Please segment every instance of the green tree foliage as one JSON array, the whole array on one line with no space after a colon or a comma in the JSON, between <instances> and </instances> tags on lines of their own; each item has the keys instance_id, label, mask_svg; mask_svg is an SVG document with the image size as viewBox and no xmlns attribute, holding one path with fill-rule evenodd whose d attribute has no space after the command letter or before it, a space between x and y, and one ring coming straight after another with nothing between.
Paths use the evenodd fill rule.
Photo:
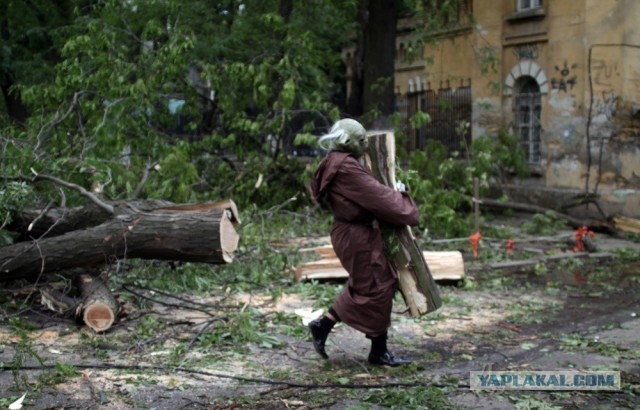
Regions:
<instances>
[{"instance_id":1,"label":"green tree foliage","mask_svg":"<svg viewBox=\"0 0 640 410\"><path fill-rule=\"evenodd\" d=\"M63 193L49 182L28 183L33 174L48 174L84 187L97 187L106 199L129 199L135 194L146 169L151 171L139 196L185 202L232 197L243 210L256 204L266 209L282 203L303 204L310 167L283 154L295 143L310 144L341 115L338 102L344 100L345 68L340 54L351 33L358 31L363 2L356 0L216 0L127 0L41 0L29 2L5 1L0 6L0 77L5 104L0 104L0 173L3 177L0 189L0 227L7 221L12 209L63 202L68 206L86 202L76 191ZM493 156L472 155L474 169L461 168L461 163L432 146L425 152L413 154L409 165L424 181L413 184L428 219L423 222L435 232L446 222L455 232L463 224L456 213L467 208L470 176L495 175ZM460 8L460 1L430 2L404 1L397 9L404 14L416 11L420 19L432 6L443 9L434 18L442 24ZM416 128L430 119L420 112L411 120ZM24 108L24 119L16 115L16 101ZM490 145L496 141L476 141L473 146Z\"/></svg>"},{"instance_id":2,"label":"green tree foliage","mask_svg":"<svg viewBox=\"0 0 640 410\"><path fill-rule=\"evenodd\" d=\"M24 127L14 123L2 129L2 173L10 182L42 172L86 187L103 186L106 199L130 199L146 167L157 163L143 189L142 197L161 197L178 202L232 197L243 207L258 199L267 207L304 190L301 164L284 159L282 150L291 146L297 134L318 134L340 116L331 99L342 92L338 80L344 73L340 54L345 32L353 23L357 1L250 0L242 1L113 0L56 2L41 0L33 12L17 6L23 2L9 2L1 19L12 40L2 44L2 79L11 78L12 95L18 95L30 114ZM40 184L34 187L42 203L59 194L51 185ZM54 59L39 55L34 49L49 50ZM2 123L8 124L12 114L6 109ZM70 194L67 205L77 203L78 197ZM269 187L278 189L283 195L273 195ZM48 48L39 48L39 42L47 42Z\"/></svg>"},{"instance_id":3,"label":"green tree foliage","mask_svg":"<svg viewBox=\"0 0 640 410\"><path fill-rule=\"evenodd\" d=\"M473 204L472 200L473 194L474 179L478 178L481 196L487 191L490 182L514 174L523 175L527 170L524 153L518 143L517 137L502 130L497 138L484 136L475 139L468 148L468 158L460 158L457 152L450 156L446 147L438 141L430 140L424 150L413 152L408 156L408 165L406 170L401 171L400 179L409 186L411 194L419 205L421 217L421 226L428 228L430 237L446 237L467 236L471 231L473 222L467 217L472 214Z\"/></svg>"}]
</instances>

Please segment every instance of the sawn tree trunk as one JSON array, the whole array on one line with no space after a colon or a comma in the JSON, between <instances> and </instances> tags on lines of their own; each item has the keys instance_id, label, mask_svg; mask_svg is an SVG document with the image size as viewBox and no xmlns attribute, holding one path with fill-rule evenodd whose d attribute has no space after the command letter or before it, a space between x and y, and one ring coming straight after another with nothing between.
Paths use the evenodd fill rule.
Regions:
<instances>
[{"instance_id":1,"label":"sawn tree trunk","mask_svg":"<svg viewBox=\"0 0 640 410\"><path fill-rule=\"evenodd\" d=\"M213 209L202 212L196 205L178 206L172 208L150 212L142 212L118 215L100 225L70 232L54 237L22 242L10 246L0 247L0 279L29 276L81 266L87 267L109 263L118 258L135 258L165 260L177 260L218 264L231 262L238 243L239 237L233 225L234 215L227 209Z\"/></svg>"}]
</instances>

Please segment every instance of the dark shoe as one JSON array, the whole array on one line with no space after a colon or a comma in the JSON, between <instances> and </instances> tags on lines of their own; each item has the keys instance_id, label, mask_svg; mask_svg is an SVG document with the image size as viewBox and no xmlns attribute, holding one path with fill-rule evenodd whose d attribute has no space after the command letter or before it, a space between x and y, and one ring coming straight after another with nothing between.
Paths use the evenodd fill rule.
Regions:
<instances>
[{"instance_id":1,"label":"dark shoe","mask_svg":"<svg viewBox=\"0 0 640 410\"><path fill-rule=\"evenodd\" d=\"M329 359L325 349L325 343L328 335L322 328L320 324L320 319L311 321L308 325L310 331L313 339L313 345L317 353L325 359Z\"/></svg>"},{"instance_id":2,"label":"dark shoe","mask_svg":"<svg viewBox=\"0 0 640 410\"><path fill-rule=\"evenodd\" d=\"M410 361L399 358L395 358L391 353L387 352L381 355L376 355L370 354L368 358L369 363L377 365L382 365L395 367L398 366L409 364L412 362Z\"/></svg>"}]
</instances>

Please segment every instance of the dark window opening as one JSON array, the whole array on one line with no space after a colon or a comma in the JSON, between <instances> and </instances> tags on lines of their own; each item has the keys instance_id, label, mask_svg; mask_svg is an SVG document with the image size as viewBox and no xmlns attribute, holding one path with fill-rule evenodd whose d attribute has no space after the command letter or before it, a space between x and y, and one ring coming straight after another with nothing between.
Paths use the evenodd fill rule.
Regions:
<instances>
[{"instance_id":1,"label":"dark window opening","mask_svg":"<svg viewBox=\"0 0 640 410\"><path fill-rule=\"evenodd\" d=\"M515 84L518 91L514 96L515 124L516 131L518 136L526 154L526 158L529 163L539 163L540 159L541 123L541 99L540 88L537 82L531 77L525 77L520 84Z\"/></svg>"}]
</instances>

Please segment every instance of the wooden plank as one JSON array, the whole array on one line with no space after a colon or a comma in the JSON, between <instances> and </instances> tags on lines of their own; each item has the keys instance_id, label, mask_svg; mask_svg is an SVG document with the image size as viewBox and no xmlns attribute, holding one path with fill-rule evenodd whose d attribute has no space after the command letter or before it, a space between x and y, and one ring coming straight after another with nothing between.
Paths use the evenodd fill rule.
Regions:
<instances>
[{"instance_id":1,"label":"wooden plank","mask_svg":"<svg viewBox=\"0 0 640 410\"><path fill-rule=\"evenodd\" d=\"M342 266L339 260L333 252L331 245L314 248L314 251L319 251L328 256L322 259L306 263L298 266L294 268L295 277L297 281L320 280L339 280L348 278L348 273ZM461 252L457 251L453 251L433 252L423 251L424 257L431 270L434 280L439 281L460 280L465 277L464 261Z\"/></svg>"}]
</instances>

